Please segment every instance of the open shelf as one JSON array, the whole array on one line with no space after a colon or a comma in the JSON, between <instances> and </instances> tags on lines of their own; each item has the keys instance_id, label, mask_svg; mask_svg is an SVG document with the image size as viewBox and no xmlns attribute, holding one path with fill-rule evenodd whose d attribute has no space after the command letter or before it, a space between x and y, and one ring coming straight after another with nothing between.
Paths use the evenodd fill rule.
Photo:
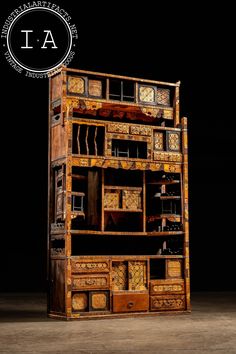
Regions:
<instances>
[{"instance_id":1,"label":"open shelf","mask_svg":"<svg viewBox=\"0 0 236 354\"><path fill-rule=\"evenodd\" d=\"M109 236L114 236L112 235L119 236L145 236L157 237L160 236L177 236L182 235L185 233L182 231L171 231L151 232L135 232L107 231L86 230L71 230L71 234L74 235L93 235L104 236L102 235Z\"/></svg>"},{"instance_id":2,"label":"open shelf","mask_svg":"<svg viewBox=\"0 0 236 354\"><path fill-rule=\"evenodd\" d=\"M175 184L180 183L180 180L161 180L159 181L151 182L147 182L148 185L162 185L171 184Z\"/></svg>"},{"instance_id":3,"label":"open shelf","mask_svg":"<svg viewBox=\"0 0 236 354\"><path fill-rule=\"evenodd\" d=\"M106 212L106 211L109 212L142 212L142 209L120 209L122 208L118 209L107 208L103 210Z\"/></svg>"}]
</instances>

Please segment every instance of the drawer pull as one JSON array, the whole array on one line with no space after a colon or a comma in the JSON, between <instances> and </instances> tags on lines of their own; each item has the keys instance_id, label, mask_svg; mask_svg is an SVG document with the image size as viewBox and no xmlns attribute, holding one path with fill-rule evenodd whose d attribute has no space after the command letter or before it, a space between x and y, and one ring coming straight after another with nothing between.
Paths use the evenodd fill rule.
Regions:
<instances>
[{"instance_id":1,"label":"drawer pull","mask_svg":"<svg viewBox=\"0 0 236 354\"><path fill-rule=\"evenodd\" d=\"M134 306L134 302L132 301L128 302L128 303L127 307L130 308L132 308Z\"/></svg>"}]
</instances>

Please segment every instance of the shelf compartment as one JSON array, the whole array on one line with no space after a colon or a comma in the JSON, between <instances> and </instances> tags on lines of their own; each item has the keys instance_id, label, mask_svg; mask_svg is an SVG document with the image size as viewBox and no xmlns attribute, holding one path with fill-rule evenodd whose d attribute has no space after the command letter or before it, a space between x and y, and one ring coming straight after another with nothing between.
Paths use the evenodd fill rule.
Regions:
<instances>
[{"instance_id":1,"label":"shelf compartment","mask_svg":"<svg viewBox=\"0 0 236 354\"><path fill-rule=\"evenodd\" d=\"M140 209L124 209L118 208L120 209L105 208L104 211L107 212L141 212L144 210Z\"/></svg>"},{"instance_id":2,"label":"shelf compartment","mask_svg":"<svg viewBox=\"0 0 236 354\"><path fill-rule=\"evenodd\" d=\"M133 236L145 236L149 237L168 236L177 236L182 235L185 233L182 231L168 231L154 232L156 231L150 232L132 232L112 231L106 231L86 230L71 230L71 234L76 236L77 235L88 235L107 236Z\"/></svg>"},{"instance_id":3,"label":"shelf compartment","mask_svg":"<svg viewBox=\"0 0 236 354\"><path fill-rule=\"evenodd\" d=\"M163 185L172 184L176 184L180 183L180 180L159 180L161 181L147 182L148 185Z\"/></svg>"}]
</instances>

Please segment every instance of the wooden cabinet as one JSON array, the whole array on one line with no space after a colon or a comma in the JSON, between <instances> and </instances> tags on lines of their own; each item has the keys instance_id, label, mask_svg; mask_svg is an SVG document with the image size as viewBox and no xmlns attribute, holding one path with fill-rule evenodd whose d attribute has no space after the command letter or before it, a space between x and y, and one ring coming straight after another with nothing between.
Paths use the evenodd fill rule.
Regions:
<instances>
[{"instance_id":1,"label":"wooden cabinet","mask_svg":"<svg viewBox=\"0 0 236 354\"><path fill-rule=\"evenodd\" d=\"M72 319L156 314L166 312L176 312L190 311L188 199L188 189L187 118L179 119L179 83L169 83L63 68L50 77L49 112L49 170L48 239L48 270L49 292L48 313L50 317Z\"/></svg>"}]
</instances>

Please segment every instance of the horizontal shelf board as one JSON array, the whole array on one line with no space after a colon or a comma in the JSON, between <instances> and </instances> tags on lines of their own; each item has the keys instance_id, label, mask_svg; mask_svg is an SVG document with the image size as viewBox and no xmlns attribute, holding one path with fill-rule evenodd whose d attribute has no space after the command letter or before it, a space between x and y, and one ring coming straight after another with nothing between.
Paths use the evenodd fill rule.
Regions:
<instances>
[{"instance_id":1,"label":"horizontal shelf board","mask_svg":"<svg viewBox=\"0 0 236 354\"><path fill-rule=\"evenodd\" d=\"M147 255L143 254L145 255L74 255L68 258L79 260L88 259L89 259L93 258L94 262L96 259L104 259L121 260L121 257L125 262L125 260L134 259L144 259L142 260L151 259L182 259L186 257L183 255Z\"/></svg>"},{"instance_id":2,"label":"horizontal shelf board","mask_svg":"<svg viewBox=\"0 0 236 354\"><path fill-rule=\"evenodd\" d=\"M147 182L148 185L158 185L173 184L180 183L180 180L172 180L170 181L164 180L161 181Z\"/></svg>"},{"instance_id":3,"label":"horizontal shelf board","mask_svg":"<svg viewBox=\"0 0 236 354\"><path fill-rule=\"evenodd\" d=\"M105 184L104 189L109 189L124 190L138 191L142 191L142 187L137 187L121 186L114 186L106 185Z\"/></svg>"},{"instance_id":4,"label":"horizontal shelf board","mask_svg":"<svg viewBox=\"0 0 236 354\"><path fill-rule=\"evenodd\" d=\"M107 208L105 209L104 207L104 211L107 212L138 212L140 213L144 210L140 209L117 209Z\"/></svg>"},{"instance_id":5,"label":"horizontal shelf board","mask_svg":"<svg viewBox=\"0 0 236 354\"><path fill-rule=\"evenodd\" d=\"M103 235L107 236L111 235L112 236L156 236L164 236L181 235L185 233L182 231L167 231L155 232L157 231L149 232L129 232L109 231L104 231L86 230L71 230L71 234L74 235L98 235L103 236Z\"/></svg>"},{"instance_id":6,"label":"horizontal shelf board","mask_svg":"<svg viewBox=\"0 0 236 354\"><path fill-rule=\"evenodd\" d=\"M160 198L159 196L160 200L179 200L180 198L180 196L160 196Z\"/></svg>"},{"instance_id":7,"label":"horizontal shelf board","mask_svg":"<svg viewBox=\"0 0 236 354\"><path fill-rule=\"evenodd\" d=\"M71 211L71 215L73 216L74 215L79 216L77 215L81 216L85 216L85 213L81 211Z\"/></svg>"}]
</instances>

